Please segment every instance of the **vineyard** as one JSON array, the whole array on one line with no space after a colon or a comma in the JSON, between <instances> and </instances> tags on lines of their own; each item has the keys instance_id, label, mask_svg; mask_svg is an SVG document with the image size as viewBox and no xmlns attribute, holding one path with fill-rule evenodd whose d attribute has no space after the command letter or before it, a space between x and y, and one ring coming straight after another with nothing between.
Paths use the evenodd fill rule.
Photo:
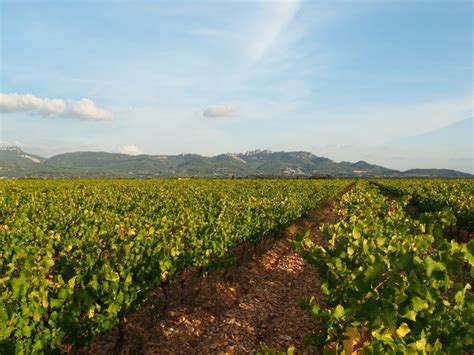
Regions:
<instances>
[{"instance_id":1,"label":"vineyard","mask_svg":"<svg viewBox=\"0 0 474 355\"><path fill-rule=\"evenodd\" d=\"M187 270L193 269L202 277L216 269L229 269L236 263L235 248L255 245L273 236L329 198L335 198L333 209L338 220L321 227L328 243L316 243L309 233L298 235L294 245L318 275L325 298L321 303L308 295L300 305L322 325L306 336L307 342L336 352L362 350L375 353L400 352L456 353L474 349L474 298L471 286L474 275L474 241L456 238L459 234L472 236L474 216L474 180L398 180L360 181L349 192L337 197L352 182L347 180L68 180L22 181L0 181L0 353L25 353L82 348L96 336L117 327L132 313L138 310L154 289L161 288L164 292ZM416 214L407 214L408 207L415 210Z\"/></svg>"},{"instance_id":2,"label":"vineyard","mask_svg":"<svg viewBox=\"0 0 474 355\"><path fill-rule=\"evenodd\" d=\"M377 181L377 185L385 192L397 197L407 196L411 196L411 203L421 212L436 212L445 209L450 211L456 216L456 226L470 232L474 232L474 220L473 216L474 200L474 183L470 180L433 180L429 181L411 180L403 180L399 181L389 180Z\"/></svg>"},{"instance_id":3,"label":"vineyard","mask_svg":"<svg viewBox=\"0 0 474 355\"><path fill-rule=\"evenodd\" d=\"M348 181L174 181L36 181L2 182L0 186L0 255L0 346L12 352L46 351L60 347L64 343L80 346L86 344L94 335L115 327L130 312L138 307L150 291L160 286L164 287L187 267L198 268L202 274L211 268L224 267L233 261L227 257L231 248L244 243L254 243L289 224L347 185Z\"/></svg>"},{"instance_id":4,"label":"vineyard","mask_svg":"<svg viewBox=\"0 0 474 355\"><path fill-rule=\"evenodd\" d=\"M440 182L408 181L380 181L377 185L389 187L403 197L399 200L388 199L374 184L359 183L357 187L343 196L335 208L339 218L337 223L324 227L324 232L328 239L328 246L315 245L307 236L303 236L296 242L296 246L316 269L322 281L321 289L328 297L323 308L308 297L302 304L312 315L322 321L323 328L309 335L308 340L322 346L329 347L338 352L344 349L349 352L362 349L371 353L460 353L464 350L473 349L474 341L474 298L471 287L474 270L474 239L467 243L449 242L442 233L456 222L457 216L463 224L474 219L473 210L472 181ZM424 208L430 211L414 219L406 215L405 208L411 200L407 192L413 193L415 206L421 203ZM427 202L436 197L436 202Z\"/></svg>"}]
</instances>

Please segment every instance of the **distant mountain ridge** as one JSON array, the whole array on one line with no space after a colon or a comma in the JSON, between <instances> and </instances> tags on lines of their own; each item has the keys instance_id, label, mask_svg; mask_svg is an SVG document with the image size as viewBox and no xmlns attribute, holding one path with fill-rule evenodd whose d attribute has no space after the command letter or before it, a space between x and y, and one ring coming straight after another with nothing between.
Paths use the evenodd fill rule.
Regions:
<instances>
[{"instance_id":1,"label":"distant mountain ridge","mask_svg":"<svg viewBox=\"0 0 474 355\"><path fill-rule=\"evenodd\" d=\"M196 154L162 155L129 155L118 153L96 152L81 152L65 153L46 158L26 153L18 147L0 147L0 177L5 178L111 178L116 177L137 178L184 177L220 177L224 178L235 177L351 177L469 177L473 175L453 170L445 169L413 169L404 172L360 161L353 163L345 161L338 163L324 157L320 157L308 152L301 151L289 152L274 152L266 150L257 150L244 153L228 153L209 157Z\"/></svg>"}]
</instances>

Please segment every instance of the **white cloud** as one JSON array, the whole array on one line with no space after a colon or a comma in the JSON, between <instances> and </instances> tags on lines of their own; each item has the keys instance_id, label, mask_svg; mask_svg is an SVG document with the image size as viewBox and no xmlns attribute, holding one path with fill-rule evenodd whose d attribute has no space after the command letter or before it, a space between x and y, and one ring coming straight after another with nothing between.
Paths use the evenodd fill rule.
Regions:
<instances>
[{"instance_id":1,"label":"white cloud","mask_svg":"<svg viewBox=\"0 0 474 355\"><path fill-rule=\"evenodd\" d=\"M8 94L0 93L0 112L31 112L40 114L44 116L48 116L60 114L64 112L66 107L64 100L58 99L39 98L29 94Z\"/></svg>"},{"instance_id":2,"label":"white cloud","mask_svg":"<svg viewBox=\"0 0 474 355\"><path fill-rule=\"evenodd\" d=\"M68 115L76 118L88 120L111 120L113 115L109 112L99 108L96 105L92 100L88 99L82 99L72 104L69 110Z\"/></svg>"},{"instance_id":3,"label":"white cloud","mask_svg":"<svg viewBox=\"0 0 474 355\"><path fill-rule=\"evenodd\" d=\"M238 107L226 105L216 105L205 108L202 113L203 116L212 118L223 117L231 117L236 115L239 111Z\"/></svg>"},{"instance_id":4,"label":"white cloud","mask_svg":"<svg viewBox=\"0 0 474 355\"><path fill-rule=\"evenodd\" d=\"M137 155L142 154L141 150L136 146L134 145L129 144L119 147L119 152L123 154L132 155Z\"/></svg>"},{"instance_id":5,"label":"white cloud","mask_svg":"<svg viewBox=\"0 0 474 355\"><path fill-rule=\"evenodd\" d=\"M301 5L301 0L287 0L285 1L270 1L264 3L265 16L258 21L254 26L250 26L248 34L249 41L245 45L245 49L246 55L250 62L255 63L261 60L277 46L282 35L286 30L296 15Z\"/></svg>"},{"instance_id":6,"label":"white cloud","mask_svg":"<svg viewBox=\"0 0 474 355\"><path fill-rule=\"evenodd\" d=\"M97 107L95 103L89 99L83 99L71 103L68 107L63 99L58 99L40 98L30 94L20 94L14 93L8 94L4 93L0 93L0 112L6 113L23 112L40 115L44 117L69 117L87 120L111 120L113 115L107 111Z\"/></svg>"}]
</instances>

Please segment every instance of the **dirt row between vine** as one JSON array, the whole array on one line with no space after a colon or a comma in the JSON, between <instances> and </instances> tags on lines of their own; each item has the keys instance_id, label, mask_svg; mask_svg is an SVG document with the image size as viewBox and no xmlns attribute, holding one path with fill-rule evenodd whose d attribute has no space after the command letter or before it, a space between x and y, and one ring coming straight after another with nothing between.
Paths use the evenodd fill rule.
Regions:
<instances>
[{"instance_id":1,"label":"dirt row between vine","mask_svg":"<svg viewBox=\"0 0 474 355\"><path fill-rule=\"evenodd\" d=\"M142 309L130 317L124 327L124 339L119 351L117 351L118 330L114 330L108 335L96 338L91 346L79 352L85 354L109 353L134 354L226 354L254 353L260 350L260 343L264 342L273 349L286 352L289 346L295 346L298 353L310 353L316 351L302 341L304 336L319 324L299 308L297 301L303 297L312 296L319 302L323 297L320 291L320 282L316 273L292 247L293 240L298 233L310 230L312 239L323 243L324 237L318 228L323 223L332 223L335 218L332 208L332 200L327 200L317 209L310 212L308 216L295 222L279 236L249 255L239 266L232 267L225 276L222 271L214 271L204 279L190 278L181 288L179 283L170 288L166 310L162 309L163 294L159 291L153 293Z\"/></svg>"}]
</instances>

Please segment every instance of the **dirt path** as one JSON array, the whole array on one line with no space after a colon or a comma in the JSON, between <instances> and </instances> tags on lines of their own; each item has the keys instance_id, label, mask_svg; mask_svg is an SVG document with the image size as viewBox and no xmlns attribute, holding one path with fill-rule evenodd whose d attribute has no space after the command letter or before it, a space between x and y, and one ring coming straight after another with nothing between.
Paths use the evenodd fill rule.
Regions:
<instances>
[{"instance_id":1,"label":"dirt path","mask_svg":"<svg viewBox=\"0 0 474 355\"><path fill-rule=\"evenodd\" d=\"M285 352L291 344L297 348L298 353L308 353L315 350L303 344L303 336L317 326L314 320L299 308L298 301L301 297L314 296L317 300L322 298L316 273L292 247L294 236L299 232L310 230L313 238L321 242L323 237L317 227L321 223L332 223L335 217L331 209L331 202L327 201L317 210L312 211L307 217L298 221L284 232L280 238L275 239L239 266L233 267L224 279L222 272L215 272L201 281L190 280L184 289L187 293L183 294L178 286L171 289L170 300L165 316L158 313L160 294L151 295L149 303L130 318L125 327L124 347L121 354L149 354L178 353L182 354L237 353L253 353L260 350L260 341L277 350ZM112 353L117 339L117 330L106 336L97 339L84 353Z\"/></svg>"}]
</instances>

